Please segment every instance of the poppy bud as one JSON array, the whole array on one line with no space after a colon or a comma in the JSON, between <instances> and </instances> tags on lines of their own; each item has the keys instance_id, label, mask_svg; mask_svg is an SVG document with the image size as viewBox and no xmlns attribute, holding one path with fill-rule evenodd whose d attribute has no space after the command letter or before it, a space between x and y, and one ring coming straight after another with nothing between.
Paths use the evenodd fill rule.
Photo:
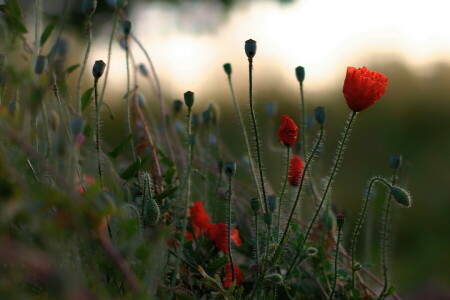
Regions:
<instances>
[{"instance_id":1,"label":"poppy bud","mask_svg":"<svg viewBox=\"0 0 450 300\"><path fill-rule=\"evenodd\" d=\"M102 60L97 60L94 65L93 68L92 73L95 80L97 80L103 75L106 65Z\"/></svg>"},{"instance_id":2,"label":"poppy bud","mask_svg":"<svg viewBox=\"0 0 450 300\"><path fill-rule=\"evenodd\" d=\"M264 213L263 216L264 223L269 226L272 224L273 216L273 214L271 213Z\"/></svg>"},{"instance_id":3,"label":"poppy bud","mask_svg":"<svg viewBox=\"0 0 450 300\"><path fill-rule=\"evenodd\" d=\"M251 59L255 56L257 48L256 41L250 39L245 42L245 51L248 58Z\"/></svg>"},{"instance_id":4,"label":"poppy bud","mask_svg":"<svg viewBox=\"0 0 450 300\"><path fill-rule=\"evenodd\" d=\"M173 101L172 105L172 109L174 113L175 114L179 113L182 109L183 105L182 101L178 99L177 99Z\"/></svg>"},{"instance_id":5,"label":"poppy bud","mask_svg":"<svg viewBox=\"0 0 450 300\"><path fill-rule=\"evenodd\" d=\"M46 67L47 61L46 57L42 55L39 55L36 60L35 67L34 72L35 70L35 74L40 75L44 72Z\"/></svg>"},{"instance_id":6,"label":"poppy bud","mask_svg":"<svg viewBox=\"0 0 450 300\"><path fill-rule=\"evenodd\" d=\"M190 91L186 91L188 92L184 93L184 100L187 107L190 108L193 106L194 102L194 93Z\"/></svg>"},{"instance_id":7,"label":"poppy bud","mask_svg":"<svg viewBox=\"0 0 450 300\"><path fill-rule=\"evenodd\" d=\"M399 169L401 167L403 159L401 154L393 154L390 156L389 163L391 168L395 170Z\"/></svg>"},{"instance_id":8,"label":"poppy bud","mask_svg":"<svg viewBox=\"0 0 450 300\"><path fill-rule=\"evenodd\" d=\"M272 196L268 196L267 199L268 206L269 212L273 213L276 210L277 206L277 200L276 196L270 195Z\"/></svg>"},{"instance_id":9,"label":"poppy bud","mask_svg":"<svg viewBox=\"0 0 450 300\"><path fill-rule=\"evenodd\" d=\"M59 56L64 59L67 55L68 49L68 44L66 40L64 39L59 39L56 44L56 50Z\"/></svg>"},{"instance_id":10,"label":"poppy bud","mask_svg":"<svg viewBox=\"0 0 450 300\"><path fill-rule=\"evenodd\" d=\"M234 162L226 162L224 166L225 174L229 177L233 177L236 172L236 163Z\"/></svg>"},{"instance_id":11,"label":"poppy bud","mask_svg":"<svg viewBox=\"0 0 450 300\"><path fill-rule=\"evenodd\" d=\"M253 211L255 212L253 213L258 213L260 206L260 204L257 198L252 198L250 201L251 206Z\"/></svg>"},{"instance_id":12,"label":"poppy bud","mask_svg":"<svg viewBox=\"0 0 450 300\"><path fill-rule=\"evenodd\" d=\"M299 83L303 83L303 82L305 78L305 71L304 67L300 66L298 66L295 70L296 77L299 82Z\"/></svg>"},{"instance_id":13,"label":"poppy bud","mask_svg":"<svg viewBox=\"0 0 450 300\"><path fill-rule=\"evenodd\" d=\"M82 9L83 15L84 13L86 17L91 17L95 11L97 6L97 0L84 0L82 4Z\"/></svg>"},{"instance_id":14,"label":"poppy bud","mask_svg":"<svg viewBox=\"0 0 450 300\"><path fill-rule=\"evenodd\" d=\"M143 94L139 93L138 93L137 97L138 103L140 106L145 106L146 100L145 96Z\"/></svg>"},{"instance_id":15,"label":"poppy bud","mask_svg":"<svg viewBox=\"0 0 450 300\"><path fill-rule=\"evenodd\" d=\"M229 77L232 73L232 67L230 63L225 63L223 66L225 72Z\"/></svg>"},{"instance_id":16,"label":"poppy bud","mask_svg":"<svg viewBox=\"0 0 450 300\"><path fill-rule=\"evenodd\" d=\"M130 21L126 20L121 23L122 30L125 36L128 36L130 34L132 26L132 23Z\"/></svg>"},{"instance_id":17,"label":"poppy bud","mask_svg":"<svg viewBox=\"0 0 450 300\"><path fill-rule=\"evenodd\" d=\"M324 107L320 106L314 109L314 114L316 122L322 126L323 126L326 120L326 111Z\"/></svg>"},{"instance_id":18,"label":"poppy bud","mask_svg":"<svg viewBox=\"0 0 450 300\"><path fill-rule=\"evenodd\" d=\"M306 249L306 252L308 256L313 256L317 254L318 252L317 248L313 247L310 247Z\"/></svg>"},{"instance_id":19,"label":"poppy bud","mask_svg":"<svg viewBox=\"0 0 450 300\"><path fill-rule=\"evenodd\" d=\"M346 218L346 216L342 214L338 214L337 216L336 214L336 219L339 230L341 230L345 222Z\"/></svg>"},{"instance_id":20,"label":"poppy bud","mask_svg":"<svg viewBox=\"0 0 450 300\"><path fill-rule=\"evenodd\" d=\"M145 77L148 77L149 73L148 75L148 71L146 67L142 62L140 65L139 63L139 70L141 74Z\"/></svg>"},{"instance_id":21,"label":"poppy bud","mask_svg":"<svg viewBox=\"0 0 450 300\"><path fill-rule=\"evenodd\" d=\"M283 278L280 274L276 273L274 274L268 275L266 279L266 281L271 283L274 284L281 284L283 282Z\"/></svg>"},{"instance_id":22,"label":"poppy bud","mask_svg":"<svg viewBox=\"0 0 450 300\"><path fill-rule=\"evenodd\" d=\"M401 188L397 186L391 186L391 192L396 202L406 207L410 207L411 205L411 197L409 193L404 189Z\"/></svg>"}]
</instances>

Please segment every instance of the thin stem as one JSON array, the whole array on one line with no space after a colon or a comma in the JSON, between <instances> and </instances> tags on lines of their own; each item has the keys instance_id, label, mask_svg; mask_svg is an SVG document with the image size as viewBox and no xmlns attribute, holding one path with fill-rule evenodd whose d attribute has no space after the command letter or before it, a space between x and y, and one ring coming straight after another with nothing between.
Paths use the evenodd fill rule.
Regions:
<instances>
[{"instance_id":1,"label":"thin stem","mask_svg":"<svg viewBox=\"0 0 450 300\"><path fill-rule=\"evenodd\" d=\"M228 237L227 243L228 241L228 251L229 257L232 273L232 281L233 283L235 279L235 275L233 259L231 249L231 210L232 190L232 176L229 176L228 195L228 235L227 239Z\"/></svg>"},{"instance_id":2,"label":"thin stem","mask_svg":"<svg viewBox=\"0 0 450 300\"><path fill-rule=\"evenodd\" d=\"M266 214L268 211L268 206L267 202L266 195L262 165L262 160L260 146L259 135L256 118L253 105L253 77L252 79L253 73L253 59L249 58L249 101L250 111L254 133L256 143L257 161L258 165L261 184L260 188L262 192L262 196Z\"/></svg>"},{"instance_id":3,"label":"thin stem","mask_svg":"<svg viewBox=\"0 0 450 300\"><path fill-rule=\"evenodd\" d=\"M130 96L130 77L129 56L129 48L128 37L126 37L125 40L126 65L127 82L126 99L125 103L126 107L126 120L127 134L132 136L131 117ZM137 159L135 151L135 147L133 138L131 138L130 143L131 150L133 161L136 161Z\"/></svg>"},{"instance_id":4,"label":"thin stem","mask_svg":"<svg viewBox=\"0 0 450 300\"><path fill-rule=\"evenodd\" d=\"M388 231L389 215L390 205L392 201L392 193L389 193L387 200L384 216L384 221L382 235L381 240L382 238L382 245L381 249L382 253L383 275L384 279L383 284L383 288L378 298L379 300L387 298L385 294L388 288L389 282L388 273L387 258L386 247L387 249ZM392 178L391 185L395 186L397 179L397 169L395 169Z\"/></svg>"},{"instance_id":5,"label":"thin stem","mask_svg":"<svg viewBox=\"0 0 450 300\"><path fill-rule=\"evenodd\" d=\"M258 181L256 173L255 165L252 154L251 155L250 139L248 138L247 131L245 127L241 112L235 95L234 89L231 78L231 74L227 76L228 78L228 82L233 102L238 118L242 133L243 133L247 151L247 155L249 160L252 176L259 197L260 205L262 205L263 197L260 190Z\"/></svg>"},{"instance_id":6,"label":"thin stem","mask_svg":"<svg viewBox=\"0 0 450 300\"><path fill-rule=\"evenodd\" d=\"M355 258L356 244L362 224L364 220L366 213L369 201L371 194L372 187L375 182L379 181L383 183L390 188L391 184L384 179L380 177L375 177L370 180L367 191L362 211L357 222L354 233L352 238L351 247L351 263L352 273L351 290L355 289L355 281L356 265Z\"/></svg>"},{"instance_id":7,"label":"thin stem","mask_svg":"<svg viewBox=\"0 0 450 300\"><path fill-rule=\"evenodd\" d=\"M283 196L284 196L287 183L289 175L289 171L290 153L290 148L288 145L287 149L286 160L286 169L284 182L283 187L280 194L279 200L278 211L277 230L277 239L281 238L280 237L281 216L281 211ZM278 240L281 241L281 240L282 239Z\"/></svg>"},{"instance_id":8,"label":"thin stem","mask_svg":"<svg viewBox=\"0 0 450 300\"><path fill-rule=\"evenodd\" d=\"M223 171L221 169L219 172L219 177L217 181L217 186L216 184L215 192L213 198L214 200L218 196L218 192L222 179L223 175ZM216 220L217 210L217 206L219 205L213 205L212 214L212 221L218 221Z\"/></svg>"},{"instance_id":9,"label":"thin stem","mask_svg":"<svg viewBox=\"0 0 450 300\"><path fill-rule=\"evenodd\" d=\"M98 89L97 87L98 81L97 77L94 81L94 87L95 109L96 121L95 140L96 148L98 164L98 172L100 184L101 189L103 190L103 179L102 172L101 157L100 136L100 114L98 96Z\"/></svg>"},{"instance_id":10,"label":"thin stem","mask_svg":"<svg viewBox=\"0 0 450 300\"><path fill-rule=\"evenodd\" d=\"M264 281L268 266L269 258L269 246L270 242L271 230L270 225L267 225L267 229L266 246L265 258L264 267L262 273L260 273L258 287L259 285L258 295L257 299L261 299L263 289L264 285Z\"/></svg>"},{"instance_id":11,"label":"thin stem","mask_svg":"<svg viewBox=\"0 0 450 300\"><path fill-rule=\"evenodd\" d=\"M259 259L260 256L259 251L259 237L258 218L258 213L256 212L254 213L255 231L255 242L256 258L257 276L259 276L259 270L260 266Z\"/></svg>"},{"instance_id":12,"label":"thin stem","mask_svg":"<svg viewBox=\"0 0 450 300\"><path fill-rule=\"evenodd\" d=\"M89 55L92 42L92 25L91 18L90 16L86 18L86 36L87 42L86 49L82 65L79 74L77 82L76 92L77 110L78 114L81 115L81 82L83 75L84 71L86 67ZM109 61L108 64L109 66Z\"/></svg>"},{"instance_id":13,"label":"thin stem","mask_svg":"<svg viewBox=\"0 0 450 300\"><path fill-rule=\"evenodd\" d=\"M338 236L337 238L335 255L334 268L334 273L333 286L330 293L329 300L332 300L335 292L337 280L337 271L338 261L339 251L339 247L341 236L342 228L339 228L338 232Z\"/></svg>"},{"instance_id":14,"label":"thin stem","mask_svg":"<svg viewBox=\"0 0 450 300\"><path fill-rule=\"evenodd\" d=\"M347 138L350 132L351 126L357 114L357 112L352 111L343 135L341 140L339 143L336 157L324 191L320 201L319 205L311 222L308 228L304 238L300 247L297 249L297 253L291 266L286 275L287 276L293 269L296 265L296 262L300 255L304 245L308 238L314 224L320 212L329 190L335 174L340 164L342 156L345 146Z\"/></svg>"},{"instance_id":15,"label":"thin stem","mask_svg":"<svg viewBox=\"0 0 450 300\"><path fill-rule=\"evenodd\" d=\"M306 141L306 133L305 135L306 127L306 116L304 100L304 95L303 82L300 82L300 86L301 106L302 114L301 129L302 143L301 147L301 151L304 157L305 157L307 152Z\"/></svg>"}]
</instances>

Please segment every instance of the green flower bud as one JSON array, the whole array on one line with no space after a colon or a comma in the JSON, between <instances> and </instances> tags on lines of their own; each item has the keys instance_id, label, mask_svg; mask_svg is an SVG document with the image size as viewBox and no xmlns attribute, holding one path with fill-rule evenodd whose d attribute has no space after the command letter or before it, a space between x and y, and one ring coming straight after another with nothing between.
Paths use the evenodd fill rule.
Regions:
<instances>
[{"instance_id":1,"label":"green flower bud","mask_svg":"<svg viewBox=\"0 0 450 300\"><path fill-rule=\"evenodd\" d=\"M188 92L184 93L184 99L185 103L188 108L192 108L192 107L194 103L194 93L190 91L186 91Z\"/></svg>"},{"instance_id":2,"label":"green flower bud","mask_svg":"<svg viewBox=\"0 0 450 300\"><path fill-rule=\"evenodd\" d=\"M174 113L174 114L178 114L182 109L183 105L183 102L181 100L177 99L173 101L172 105L172 109Z\"/></svg>"},{"instance_id":3,"label":"green flower bud","mask_svg":"<svg viewBox=\"0 0 450 300\"><path fill-rule=\"evenodd\" d=\"M248 58L251 59L255 56L257 48L256 41L250 39L245 42L245 52Z\"/></svg>"},{"instance_id":4,"label":"green flower bud","mask_svg":"<svg viewBox=\"0 0 450 300\"><path fill-rule=\"evenodd\" d=\"M276 273L267 276L266 281L272 284L282 284L283 282L283 278L280 274Z\"/></svg>"},{"instance_id":5,"label":"green flower bud","mask_svg":"<svg viewBox=\"0 0 450 300\"><path fill-rule=\"evenodd\" d=\"M225 174L229 177L233 177L236 172L236 163L234 162L226 162L224 166L225 172Z\"/></svg>"},{"instance_id":6,"label":"green flower bud","mask_svg":"<svg viewBox=\"0 0 450 300\"><path fill-rule=\"evenodd\" d=\"M160 218L160 209L155 200L152 189L152 182L151 178L149 174L144 174L144 192L142 196L143 197L144 213L145 213L144 218L144 225L156 225Z\"/></svg>"},{"instance_id":7,"label":"green flower bud","mask_svg":"<svg viewBox=\"0 0 450 300\"><path fill-rule=\"evenodd\" d=\"M315 108L314 110L314 114L316 122L322 126L325 124L326 120L326 111L324 107L318 106L320 107Z\"/></svg>"},{"instance_id":8,"label":"green flower bud","mask_svg":"<svg viewBox=\"0 0 450 300\"><path fill-rule=\"evenodd\" d=\"M106 64L101 60L97 60L94 65L93 68L92 73L94 78L97 80L102 76L105 70Z\"/></svg>"},{"instance_id":9,"label":"green flower bud","mask_svg":"<svg viewBox=\"0 0 450 300\"><path fill-rule=\"evenodd\" d=\"M122 30L125 36L128 36L130 34L132 26L132 23L130 21L126 20L121 23Z\"/></svg>"},{"instance_id":10,"label":"green flower bud","mask_svg":"<svg viewBox=\"0 0 450 300\"><path fill-rule=\"evenodd\" d=\"M299 83L303 83L303 82L305 78L305 71L304 67L300 66L298 66L295 70L296 77L299 82Z\"/></svg>"},{"instance_id":11,"label":"green flower bud","mask_svg":"<svg viewBox=\"0 0 450 300\"><path fill-rule=\"evenodd\" d=\"M225 63L223 66L223 68L226 74L229 76L232 74L232 67L230 63Z\"/></svg>"},{"instance_id":12,"label":"green flower bud","mask_svg":"<svg viewBox=\"0 0 450 300\"><path fill-rule=\"evenodd\" d=\"M337 216L336 214L336 219L339 230L341 230L345 222L346 218L346 216L342 214L338 214Z\"/></svg>"},{"instance_id":13,"label":"green flower bud","mask_svg":"<svg viewBox=\"0 0 450 300\"><path fill-rule=\"evenodd\" d=\"M252 198L250 201L251 206L252 210L256 213L258 213L260 206L259 200L256 198Z\"/></svg>"},{"instance_id":14,"label":"green flower bud","mask_svg":"<svg viewBox=\"0 0 450 300\"><path fill-rule=\"evenodd\" d=\"M407 190L401 188L397 186L391 186L391 192L396 202L406 207L410 207L411 205L411 197Z\"/></svg>"},{"instance_id":15,"label":"green flower bud","mask_svg":"<svg viewBox=\"0 0 450 300\"><path fill-rule=\"evenodd\" d=\"M148 77L149 75L148 71L146 67L142 62L140 65L139 63L139 70L141 74L145 77Z\"/></svg>"}]
</instances>

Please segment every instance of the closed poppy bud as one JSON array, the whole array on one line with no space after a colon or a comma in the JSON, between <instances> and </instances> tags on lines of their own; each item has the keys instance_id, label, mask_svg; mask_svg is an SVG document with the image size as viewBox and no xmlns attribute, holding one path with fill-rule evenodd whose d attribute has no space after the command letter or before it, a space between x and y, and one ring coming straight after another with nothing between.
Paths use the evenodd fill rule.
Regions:
<instances>
[{"instance_id":1,"label":"closed poppy bud","mask_svg":"<svg viewBox=\"0 0 450 300\"><path fill-rule=\"evenodd\" d=\"M298 155L294 155L291 159L289 167L289 183L293 186L299 186L304 167L304 164L302 160Z\"/></svg>"},{"instance_id":2,"label":"closed poppy bud","mask_svg":"<svg viewBox=\"0 0 450 300\"><path fill-rule=\"evenodd\" d=\"M336 219L339 230L342 229L343 226L345 222L346 218L346 216L342 214L338 214L337 216L336 214Z\"/></svg>"},{"instance_id":3,"label":"closed poppy bud","mask_svg":"<svg viewBox=\"0 0 450 300\"><path fill-rule=\"evenodd\" d=\"M255 56L257 48L256 41L250 39L245 42L245 51L248 58L251 59Z\"/></svg>"},{"instance_id":4,"label":"closed poppy bud","mask_svg":"<svg viewBox=\"0 0 450 300\"><path fill-rule=\"evenodd\" d=\"M373 104L385 94L388 81L388 78L382 73L371 71L365 67L359 68L349 67L348 66L343 88L343 93L349 108L355 112L359 112L364 110Z\"/></svg>"},{"instance_id":5,"label":"closed poppy bud","mask_svg":"<svg viewBox=\"0 0 450 300\"><path fill-rule=\"evenodd\" d=\"M402 163L402 155L400 154L393 154L390 156L389 163L391 168L395 170L400 168Z\"/></svg>"},{"instance_id":6,"label":"closed poppy bud","mask_svg":"<svg viewBox=\"0 0 450 300\"><path fill-rule=\"evenodd\" d=\"M184 100L187 107L190 108L193 106L194 102L194 93L190 91L186 91L188 92L184 93Z\"/></svg>"},{"instance_id":7,"label":"closed poppy bud","mask_svg":"<svg viewBox=\"0 0 450 300\"><path fill-rule=\"evenodd\" d=\"M92 73L94 78L97 80L103 75L106 65L102 60L97 60L94 65L93 68Z\"/></svg>"},{"instance_id":8,"label":"closed poppy bud","mask_svg":"<svg viewBox=\"0 0 450 300\"><path fill-rule=\"evenodd\" d=\"M326 111L324 107L323 107L320 106L315 109L314 110L314 114L316 122L322 126L323 126L326 120Z\"/></svg>"},{"instance_id":9,"label":"closed poppy bud","mask_svg":"<svg viewBox=\"0 0 450 300\"><path fill-rule=\"evenodd\" d=\"M179 113L182 109L183 105L182 101L178 99L177 99L173 101L172 106L173 111L175 114Z\"/></svg>"},{"instance_id":10,"label":"closed poppy bud","mask_svg":"<svg viewBox=\"0 0 450 300\"><path fill-rule=\"evenodd\" d=\"M125 36L128 36L130 34L132 26L132 23L130 21L126 20L121 23L122 30Z\"/></svg>"},{"instance_id":11,"label":"closed poppy bud","mask_svg":"<svg viewBox=\"0 0 450 300\"><path fill-rule=\"evenodd\" d=\"M274 196L272 195L267 197L268 208L269 212L273 213L276 210L277 206L277 198Z\"/></svg>"},{"instance_id":12,"label":"closed poppy bud","mask_svg":"<svg viewBox=\"0 0 450 300\"><path fill-rule=\"evenodd\" d=\"M141 74L145 77L148 77L149 73L148 75L148 71L146 67L142 62L140 65L139 63L139 70Z\"/></svg>"},{"instance_id":13,"label":"closed poppy bud","mask_svg":"<svg viewBox=\"0 0 450 300\"><path fill-rule=\"evenodd\" d=\"M34 72L35 70L35 74L41 75L45 70L46 69L47 61L46 57L42 55L39 55L36 60L35 67Z\"/></svg>"},{"instance_id":14,"label":"closed poppy bud","mask_svg":"<svg viewBox=\"0 0 450 300\"><path fill-rule=\"evenodd\" d=\"M236 163L234 162L226 162L224 166L225 174L229 177L235 176L234 175L236 171Z\"/></svg>"},{"instance_id":15,"label":"closed poppy bud","mask_svg":"<svg viewBox=\"0 0 450 300\"><path fill-rule=\"evenodd\" d=\"M294 145L297 139L298 132L298 128L294 121L286 115L282 115L281 123L278 130L278 137L281 143L289 147Z\"/></svg>"},{"instance_id":16,"label":"closed poppy bud","mask_svg":"<svg viewBox=\"0 0 450 300\"><path fill-rule=\"evenodd\" d=\"M304 67L300 66L298 66L295 70L296 77L299 82L299 83L303 83L303 82L305 78L305 71Z\"/></svg>"},{"instance_id":17,"label":"closed poppy bud","mask_svg":"<svg viewBox=\"0 0 450 300\"><path fill-rule=\"evenodd\" d=\"M232 67L230 63L225 63L223 66L225 72L229 77L232 73Z\"/></svg>"},{"instance_id":18,"label":"closed poppy bud","mask_svg":"<svg viewBox=\"0 0 450 300\"><path fill-rule=\"evenodd\" d=\"M250 201L251 206L253 211L256 213L258 213L260 206L260 204L257 198L252 198Z\"/></svg>"},{"instance_id":19,"label":"closed poppy bud","mask_svg":"<svg viewBox=\"0 0 450 300\"><path fill-rule=\"evenodd\" d=\"M407 190L401 188L397 186L391 186L391 192L396 202L406 207L410 207L411 205L411 197Z\"/></svg>"},{"instance_id":20,"label":"closed poppy bud","mask_svg":"<svg viewBox=\"0 0 450 300\"><path fill-rule=\"evenodd\" d=\"M85 16L90 17L92 16L96 9L97 5L97 0L83 0L82 7L82 11Z\"/></svg>"},{"instance_id":21,"label":"closed poppy bud","mask_svg":"<svg viewBox=\"0 0 450 300\"><path fill-rule=\"evenodd\" d=\"M274 274L268 275L266 279L266 281L271 283L274 284L281 284L283 282L283 278L280 274L276 273Z\"/></svg>"}]
</instances>

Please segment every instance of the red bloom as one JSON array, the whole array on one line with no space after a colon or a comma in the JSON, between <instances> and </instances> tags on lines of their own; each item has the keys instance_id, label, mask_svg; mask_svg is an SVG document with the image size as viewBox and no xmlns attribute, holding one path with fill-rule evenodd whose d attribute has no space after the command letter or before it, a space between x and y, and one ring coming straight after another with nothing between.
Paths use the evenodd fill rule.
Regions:
<instances>
[{"instance_id":1,"label":"red bloom","mask_svg":"<svg viewBox=\"0 0 450 300\"><path fill-rule=\"evenodd\" d=\"M223 223L219 223L215 224L209 224L205 232L206 236L214 243L216 247L223 251L224 253L228 253L228 232L227 225ZM235 228L231 228L231 240L236 244L234 245L241 246L242 242L239 236L239 231Z\"/></svg>"},{"instance_id":2,"label":"red bloom","mask_svg":"<svg viewBox=\"0 0 450 300\"><path fill-rule=\"evenodd\" d=\"M355 112L359 112L366 109L373 104L384 95L388 81L388 78L382 73L371 71L364 67L357 69L353 67L347 67L347 71L343 89L343 93L349 107L351 109Z\"/></svg>"},{"instance_id":3,"label":"red bloom","mask_svg":"<svg viewBox=\"0 0 450 300\"><path fill-rule=\"evenodd\" d=\"M289 147L294 145L296 141L298 133L298 128L294 121L286 115L282 115L281 123L278 130L278 137L281 143Z\"/></svg>"},{"instance_id":4,"label":"red bloom","mask_svg":"<svg viewBox=\"0 0 450 300\"><path fill-rule=\"evenodd\" d=\"M232 273L231 264L232 263L228 262L225 268L225 279L223 283L224 288L228 288L231 284L233 282L232 277ZM233 264L234 274L236 285L241 285L243 282L242 273L238 266L235 264Z\"/></svg>"},{"instance_id":5,"label":"red bloom","mask_svg":"<svg viewBox=\"0 0 450 300\"><path fill-rule=\"evenodd\" d=\"M192 224L195 231L195 235L198 236L200 235L201 231L205 231L208 225L210 219L208 215L205 211L205 210L201 201L196 201L193 206L191 206L189 211L191 218Z\"/></svg>"},{"instance_id":6,"label":"red bloom","mask_svg":"<svg viewBox=\"0 0 450 300\"><path fill-rule=\"evenodd\" d=\"M304 167L304 163L298 155L294 155L291 159L289 169L289 183L293 186L299 186Z\"/></svg>"}]
</instances>

